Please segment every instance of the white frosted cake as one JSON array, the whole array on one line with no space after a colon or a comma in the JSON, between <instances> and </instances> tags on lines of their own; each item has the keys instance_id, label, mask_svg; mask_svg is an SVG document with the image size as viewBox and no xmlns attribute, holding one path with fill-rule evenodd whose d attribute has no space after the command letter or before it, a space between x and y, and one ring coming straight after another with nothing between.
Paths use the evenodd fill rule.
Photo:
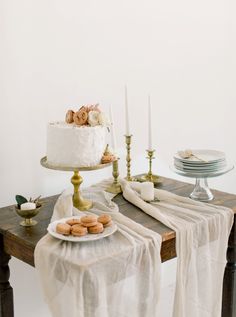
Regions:
<instances>
[{"instance_id":1,"label":"white frosted cake","mask_svg":"<svg viewBox=\"0 0 236 317\"><path fill-rule=\"evenodd\" d=\"M106 147L106 136L107 126L104 120L104 114L93 107L91 111L91 105L90 108L86 107L82 107L79 111L75 112L71 110L67 111L66 122L52 122L48 124L47 133L47 159L48 163L59 166L78 167L82 167L95 166L100 164ZM99 122L99 117L102 117Z\"/></svg>"}]
</instances>

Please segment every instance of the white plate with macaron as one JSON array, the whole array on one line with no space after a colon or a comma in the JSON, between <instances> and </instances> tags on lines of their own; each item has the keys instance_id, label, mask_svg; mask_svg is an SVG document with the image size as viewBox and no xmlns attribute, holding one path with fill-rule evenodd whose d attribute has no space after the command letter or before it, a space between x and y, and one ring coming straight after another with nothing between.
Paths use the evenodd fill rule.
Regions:
<instances>
[{"instance_id":1,"label":"white plate with macaron","mask_svg":"<svg viewBox=\"0 0 236 317\"><path fill-rule=\"evenodd\" d=\"M49 224L47 229L49 234L56 238L66 241L77 242L95 241L111 235L117 230L117 226L112 219L110 215L104 214L99 217L95 215L89 214L81 214L81 216L76 216L64 218L53 222Z\"/></svg>"}]
</instances>

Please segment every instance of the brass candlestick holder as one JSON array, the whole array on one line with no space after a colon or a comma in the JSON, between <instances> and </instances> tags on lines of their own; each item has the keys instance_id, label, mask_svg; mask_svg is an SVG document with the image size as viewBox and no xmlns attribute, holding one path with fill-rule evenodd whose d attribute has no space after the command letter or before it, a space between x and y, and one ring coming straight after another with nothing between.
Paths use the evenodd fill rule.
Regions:
<instances>
[{"instance_id":1,"label":"brass candlestick holder","mask_svg":"<svg viewBox=\"0 0 236 317\"><path fill-rule=\"evenodd\" d=\"M118 180L119 175L118 162L119 158L118 158L114 161L113 162L113 173L112 173L114 180L112 184L106 189L106 191L117 195L118 194L122 192L121 186Z\"/></svg>"},{"instance_id":2,"label":"brass candlestick holder","mask_svg":"<svg viewBox=\"0 0 236 317\"><path fill-rule=\"evenodd\" d=\"M131 141L132 135L125 135L126 143L127 155L126 157L127 175L125 179L128 181L132 181L136 180L131 176L131 158L130 153L131 145Z\"/></svg>"},{"instance_id":3,"label":"brass candlestick holder","mask_svg":"<svg viewBox=\"0 0 236 317\"><path fill-rule=\"evenodd\" d=\"M92 201L84 199L81 194L80 190L80 186L83 181L83 179L79 173L79 171L89 171L101 169L110 166L113 162L109 163L99 164L95 166L81 167L74 167L62 166L54 165L50 163L47 161L47 157L43 157L40 162L43 167L50 169L64 171L71 171L75 172L71 179L71 183L72 183L74 187L73 200L73 206L78 209L82 211L84 211L89 210L92 206Z\"/></svg>"},{"instance_id":4,"label":"brass candlestick holder","mask_svg":"<svg viewBox=\"0 0 236 317\"><path fill-rule=\"evenodd\" d=\"M155 150L146 150L148 155L147 158L149 161L149 170L147 174L141 176L138 180L142 182L148 181L153 183L156 184L160 183L160 181L159 176L153 174L152 171L152 160L155 159L154 154Z\"/></svg>"}]
</instances>

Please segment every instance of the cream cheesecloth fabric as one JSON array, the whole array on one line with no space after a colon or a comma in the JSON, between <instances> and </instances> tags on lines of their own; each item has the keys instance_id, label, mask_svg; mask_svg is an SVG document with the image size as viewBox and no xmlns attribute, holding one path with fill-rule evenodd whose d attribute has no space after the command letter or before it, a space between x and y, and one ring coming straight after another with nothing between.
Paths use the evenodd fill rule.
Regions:
<instances>
[{"instance_id":1,"label":"cream cheesecloth fabric","mask_svg":"<svg viewBox=\"0 0 236 317\"><path fill-rule=\"evenodd\" d=\"M155 189L155 196L160 202L148 204L141 199L139 195L141 185L138 183L123 183L123 196L129 201L140 208L146 213L176 231L176 242L177 264L176 284L173 317L221 317L221 307L223 276L226 263L226 254L228 239L233 222L234 212L227 208L194 201L189 198L181 197L166 191Z\"/></svg>"},{"instance_id":2,"label":"cream cheesecloth fabric","mask_svg":"<svg viewBox=\"0 0 236 317\"><path fill-rule=\"evenodd\" d=\"M96 187L91 187L88 191L83 193L85 197L93 200L94 205L90 212L95 213L111 213L113 219L118 225L118 231L109 237L96 241L77 243L62 241L47 235L38 242L35 252L35 265L40 277L45 297L53 317L131 317L157 316L157 311L160 288L160 258L161 236L132 221L118 212L118 206L111 201L112 195L101 190L104 183ZM52 220L79 214L78 210L72 207L71 195L65 194L59 197L54 209Z\"/></svg>"},{"instance_id":3,"label":"cream cheesecloth fabric","mask_svg":"<svg viewBox=\"0 0 236 317\"><path fill-rule=\"evenodd\" d=\"M67 315L79 317L121 317L125 316L144 317L167 317L158 312L158 303L160 292L160 273L161 261L160 256L161 236L141 226L120 214L117 207L111 200L112 196L102 190L106 187L106 182L92 187L85 192L85 196L95 202L92 212L97 214L107 212L112 213L112 217L118 224L119 230L110 237L95 242L77 243L72 243L54 239L48 235L41 239L35 249L35 264L40 276L45 296L54 317L63 317ZM141 184L122 181L123 194L126 199L154 218L160 221L176 231L177 268L175 298L173 317L219 317L221 313L221 301L223 274L226 261L226 251L228 238L233 221L233 213L230 209L194 201L188 198L181 197L165 191L155 189L155 197L159 198L161 202L149 204L143 201L140 197ZM58 200L55 206L52 220L78 214L77 210L72 207L71 196L64 194Z\"/></svg>"}]
</instances>

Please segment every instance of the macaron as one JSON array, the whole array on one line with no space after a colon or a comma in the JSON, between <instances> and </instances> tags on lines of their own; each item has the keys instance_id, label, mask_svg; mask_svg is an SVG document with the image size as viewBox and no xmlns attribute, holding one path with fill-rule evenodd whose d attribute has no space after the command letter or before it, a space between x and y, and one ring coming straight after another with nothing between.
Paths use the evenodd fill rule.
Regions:
<instances>
[{"instance_id":1,"label":"macaron","mask_svg":"<svg viewBox=\"0 0 236 317\"><path fill-rule=\"evenodd\" d=\"M71 226L69 224L65 223L58 223L56 226L56 232L60 234L66 235L70 235L71 230Z\"/></svg>"},{"instance_id":2,"label":"macaron","mask_svg":"<svg viewBox=\"0 0 236 317\"><path fill-rule=\"evenodd\" d=\"M85 227L79 224L76 224L72 226L71 233L74 236L83 236L87 234L88 232L87 227Z\"/></svg>"},{"instance_id":3,"label":"macaron","mask_svg":"<svg viewBox=\"0 0 236 317\"><path fill-rule=\"evenodd\" d=\"M88 232L91 234L98 234L103 232L104 230L102 223L98 222L95 226L88 227Z\"/></svg>"},{"instance_id":4,"label":"macaron","mask_svg":"<svg viewBox=\"0 0 236 317\"><path fill-rule=\"evenodd\" d=\"M116 159L115 158L113 155L104 155L101 160L102 164L104 164L112 162Z\"/></svg>"},{"instance_id":5,"label":"macaron","mask_svg":"<svg viewBox=\"0 0 236 317\"><path fill-rule=\"evenodd\" d=\"M106 228L112 226L113 222L111 221L103 225L105 229Z\"/></svg>"},{"instance_id":6,"label":"macaron","mask_svg":"<svg viewBox=\"0 0 236 317\"><path fill-rule=\"evenodd\" d=\"M71 225L71 226L76 224L80 224L80 219L78 219L72 218L74 219L69 219L65 222L70 225Z\"/></svg>"},{"instance_id":7,"label":"macaron","mask_svg":"<svg viewBox=\"0 0 236 317\"><path fill-rule=\"evenodd\" d=\"M97 220L98 222L103 224L105 226L112 221L112 219L110 215L106 214L103 214L99 216Z\"/></svg>"},{"instance_id":8,"label":"macaron","mask_svg":"<svg viewBox=\"0 0 236 317\"><path fill-rule=\"evenodd\" d=\"M97 223L97 216L89 215L85 216L84 216L80 218L81 224L86 227L88 227L95 226Z\"/></svg>"}]
</instances>

